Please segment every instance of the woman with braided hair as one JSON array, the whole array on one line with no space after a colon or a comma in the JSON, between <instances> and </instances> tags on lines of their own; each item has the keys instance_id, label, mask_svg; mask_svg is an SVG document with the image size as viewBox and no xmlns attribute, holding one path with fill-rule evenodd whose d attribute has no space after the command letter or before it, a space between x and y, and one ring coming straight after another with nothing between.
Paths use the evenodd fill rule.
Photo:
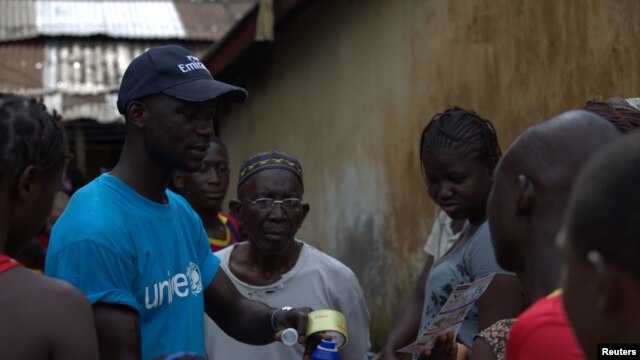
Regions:
<instances>
[{"instance_id":1,"label":"woman with braided hair","mask_svg":"<svg viewBox=\"0 0 640 360\"><path fill-rule=\"evenodd\" d=\"M0 301L0 357L10 359L98 359L97 341L91 308L81 293L65 282L44 277L29 270L12 258L38 232L50 213L55 195L62 185L62 173L68 156L63 128L59 117L48 113L42 104L16 95L0 93Z\"/></svg>"},{"instance_id":2,"label":"woman with braided hair","mask_svg":"<svg viewBox=\"0 0 640 360\"><path fill-rule=\"evenodd\" d=\"M449 251L435 262L431 268L425 267L413 294L422 293L422 311L419 317L415 312L415 300L413 310L405 309L401 319L395 326L390 337L394 344L387 343L382 359L394 359L392 352L411 342L417 337L421 337L457 285L469 283L488 275L495 273L492 283L466 316L456 339L451 336L441 338L433 349L422 354L420 358L455 358L460 344L470 349L475 334L498 320L517 316L525 306L519 282L515 275L500 268L496 263L486 219L486 204L492 183L493 171L501 155L494 127L489 121L482 118L472 111L454 107L435 115L425 127L420 138L420 159L429 197L453 220L466 220L458 239ZM402 333L413 333L413 338L399 339ZM407 312L412 312L413 321L407 321L411 316L405 316ZM462 357L466 351L460 351Z\"/></svg>"}]
</instances>

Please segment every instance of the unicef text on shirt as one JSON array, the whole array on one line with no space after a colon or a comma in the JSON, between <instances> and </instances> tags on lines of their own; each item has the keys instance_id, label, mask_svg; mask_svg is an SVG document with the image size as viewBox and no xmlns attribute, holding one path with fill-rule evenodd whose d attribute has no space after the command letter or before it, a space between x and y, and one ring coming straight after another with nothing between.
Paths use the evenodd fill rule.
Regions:
<instances>
[{"instance_id":1,"label":"unicef text on shirt","mask_svg":"<svg viewBox=\"0 0 640 360\"><path fill-rule=\"evenodd\" d=\"M174 295L181 298L191 295L196 296L202 292L202 285L200 271L197 265L192 262L189 262L186 273L178 273L172 276L167 272L168 278L149 286L145 286L145 308L149 310L161 306L166 303L169 304L173 302ZM153 293L153 301L151 301L150 294L151 290Z\"/></svg>"}]
</instances>

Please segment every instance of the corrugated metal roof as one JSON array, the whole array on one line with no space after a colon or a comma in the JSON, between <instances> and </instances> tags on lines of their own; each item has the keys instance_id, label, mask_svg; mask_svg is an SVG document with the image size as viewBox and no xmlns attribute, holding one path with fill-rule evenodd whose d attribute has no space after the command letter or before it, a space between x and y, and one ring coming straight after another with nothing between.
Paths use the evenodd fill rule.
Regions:
<instances>
[{"instance_id":1,"label":"corrugated metal roof","mask_svg":"<svg viewBox=\"0 0 640 360\"><path fill-rule=\"evenodd\" d=\"M36 37L38 34L36 27L35 4L35 0L0 0L0 40L16 40Z\"/></svg>"},{"instance_id":2,"label":"corrugated metal roof","mask_svg":"<svg viewBox=\"0 0 640 360\"><path fill-rule=\"evenodd\" d=\"M82 36L103 35L116 38L143 39L177 39L217 41L223 37L233 24L242 18L254 7L258 0L102 0L0 0L0 41L11 41L35 38L41 36Z\"/></svg>"},{"instance_id":3,"label":"corrugated metal roof","mask_svg":"<svg viewBox=\"0 0 640 360\"><path fill-rule=\"evenodd\" d=\"M186 33L179 15L172 0L142 1L125 2L121 1L68 1L36 1L36 27L39 34L51 36L68 35L105 35L111 37L122 37L144 39L186 39Z\"/></svg>"},{"instance_id":4,"label":"corrugated metal roof","mask_svg":"<svg viewBox=\"0 0 640 360\"><path fill-rule=\"evenodd\" d=\"M235 0L222 2L202 1L198 2L192 1L176 1L175 4L190 39L209 39L215 41L220 40L231 28L234 24L245 16L256 4L258 0Z\"/></svg>"}]
</instances>

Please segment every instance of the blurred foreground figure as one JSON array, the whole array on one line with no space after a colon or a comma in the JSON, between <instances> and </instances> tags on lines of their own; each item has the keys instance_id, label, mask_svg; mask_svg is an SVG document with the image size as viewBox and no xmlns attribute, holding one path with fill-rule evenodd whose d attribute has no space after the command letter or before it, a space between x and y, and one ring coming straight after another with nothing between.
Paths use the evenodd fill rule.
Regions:
<instances>
[{"instance_id":1,"label":"blurred foreground figure","mask_svg":"<svg viewBox=\"0 0 640 360\"><path fill-rule=\"evenodd\" d=\"M558 241L566 262L563 280L564 298L567 314L587 358L593 360L598 358L598 344L640 344L640 312L637 307L640 302L640 229L638 222L640 215L640 132L636 130L611 144L593 158L582 171L573 189ZM615 346L611 350L625 350L624 346Z\"/></svg>"},{"instance_id":2,"label":"blurred foreground figure","mask_svg":"<svg viewBox=\"0 0 640 360\"><path fill-rule=\"evenodd\" d=\"M55 194L62 186L62 176L68 153L63 125L57 116L48 114L41 104L15 95L0 93L0 329L0 358L16 360L61 359L98 359L98 350L95 328L90 306L80 292L65 282L47 278L27 269L11 257L24 247L36 234L50 214Z\"/></svg>"},{"instance_id":3,"label":"blurred foreground figure","mask_svg":"<svg viewBox=\"0 0 640 360\"><path fill-rule=\"evenodd\" d=\"M592 113L580 109L563 113L540 124L530 127L516 139L497 166L495 174L495 181L488 203L488 216L497 260L500 265L519 274L528 298L533 304L513 324L506 344L506 358L510 360L525 359L582 359L582 354L566 318L558 288L562 258L555 246L554 240L560 228L561 219L574 181L580 169L594 153L620 135L619 130L608 121Z\"/></svg>"}]
</instances>

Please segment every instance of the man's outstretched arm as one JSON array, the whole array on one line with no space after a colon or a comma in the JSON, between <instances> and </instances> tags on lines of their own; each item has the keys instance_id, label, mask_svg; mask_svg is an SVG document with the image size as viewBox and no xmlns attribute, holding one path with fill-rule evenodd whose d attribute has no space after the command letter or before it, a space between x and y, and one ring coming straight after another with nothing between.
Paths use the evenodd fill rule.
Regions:
<instances>
[{"instance_id":1,"label":"man's outstretched arm","mask_svg":"<svg viewBox=\"0 0 640 360\"><path fill-rule=\"evenodd\" d=\"M307 315L311 310L310 308L296 308L286 311L280 311L259 302L245 298L236 288L223 270L220 269L205 292L205 309L208 315L215 321L218 326L230 336L239 341L254 345L262 345L270 343L276 340L276 333L286 328L292 328L296 329L300 337L306 337Z\"/></svg>"},{"instance_id":2,"label":"man's outstretched arm","mask_svg":"<svg viewBox=\"0 0 640 360\"><path fill-rule=\"evenodd\" d=\"M96 327L100 357L101 360L117 360L140 359L142 355L141 350L141 337L138 313L129 307L121 305L102 303L97 303L93 305L93 310Z\"/></svg>"}]
</instances>

